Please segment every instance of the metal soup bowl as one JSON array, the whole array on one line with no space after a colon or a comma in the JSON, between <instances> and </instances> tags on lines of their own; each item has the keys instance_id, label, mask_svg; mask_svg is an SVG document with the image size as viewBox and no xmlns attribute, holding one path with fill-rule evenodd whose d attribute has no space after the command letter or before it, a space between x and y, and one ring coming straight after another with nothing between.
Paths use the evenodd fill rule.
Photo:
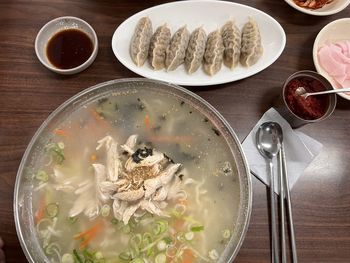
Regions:
<instances>
[{"instance_id":1,"label":"metal soup bowl","mask_svg":"<svg viewBox=\"0 0 350 263\"><path fill-rule=\"evenodd\" d=\"M137 89L155 91L159 94L163 94L176 97L184 101L203 115L207 117L214 127L220 132L232 154L232 157L235 162L234 170L238 177L240 193L240 198L238 209L237 218L232 218L235 227L228 244L223 252L217 262L227 263L232 261L236 256L241 246L248 227L252 206L252 192L251 179L247 162L240 143L235 133L228 123L216 109L203 99L197 95L181 87L163 82L146 79L120 79L98 84L79 93L65 102L54 111L40 127L35 134L28 146L21 161L17 175L14 192L14 214L17 233L23 250L29 262L50 262L41 246L37 235L33 218L33 180L29 171L43 147L42 143L52 136L50 134L53 129L77 109L85 105L89 102L94 101L109 94Z\"/></svg>"}]
</instances>

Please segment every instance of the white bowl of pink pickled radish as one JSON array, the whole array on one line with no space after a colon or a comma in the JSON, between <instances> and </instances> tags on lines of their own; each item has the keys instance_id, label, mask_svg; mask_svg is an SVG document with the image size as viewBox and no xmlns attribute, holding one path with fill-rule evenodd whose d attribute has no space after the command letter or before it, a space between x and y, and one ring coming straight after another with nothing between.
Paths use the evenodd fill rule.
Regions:
<instances>
[{"instance_id":1,"label":"white bowl of pink pickled radish","mask_svg":"<svg viewBox=\"0 0 350 263\"><path fill-rule=\"evenodd\" d=\"M319 73L329 80L334 89L350 87L350 18L344 18L342 19L336 20L328 24L320 31L315 40L313 50L313 59L317 72ZM338 95L350 101L350 93L338 93Z\"/></svg>"}]
</instances>

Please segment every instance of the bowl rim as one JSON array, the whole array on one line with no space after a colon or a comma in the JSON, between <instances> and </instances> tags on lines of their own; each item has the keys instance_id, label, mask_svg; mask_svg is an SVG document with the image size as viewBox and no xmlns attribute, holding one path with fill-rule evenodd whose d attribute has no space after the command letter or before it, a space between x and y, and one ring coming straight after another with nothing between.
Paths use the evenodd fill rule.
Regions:
<instances>
[{"instance_id":1,"label":"bowl rim","mask_svg":"<svg viewBox=\"0 0 350 263\"><path fill-rule=\"evenodd\" d=\"M317 72L324 77L332 84L332 81L334 81L332 77L327 74L328 75L321 74L322 68L319 62L318 55L318 51L320 47L319 44L320 39L325 33L329 28L339 23L346 22L348 22L350 26L350 18L342 18L333 21L327 24L320 30L315 39L313 47L313 61ZM338 93L336 94L340 96L347 100L350 100L350 95L348 95L344 93ZM333 89L338 89L336 88L332 85Z\"/></svg>"},{"instance_id":2,"label":"bowl rim","mask_svg":"<svg viewBox=\"0 0 350 263\"><path fill-rule=\"evenodd\" d=\"M111 85L116 83L137 82L144 82L162 84L168 86L189 96L197 100L210 110L222 123L229 133L240 153L240 155L244 167L242 169L246 175L246 188L248 189L247 196L247 204L246 206L247 210L244 217L244 222L242 222L243 227L238 240L237 239L236 246L230 256L230 262L236 257L241 247L248 230L252 210L253 192L251 175L248 162L245 153L238 137L231 126L218 110L215 109L211 104L201 97L193 92L175 84L152 79L138 78L121 78L99 83L81 91L65 101L54 110L44 121L38 128L27 146L20 163L16 176L14 191L14 196L13 207L15 224L17 236L20 242L20 244L25 255L29 262L35 263L35 261L32 257L23 238L18 205L18 201L20 182L22 178L25 163L29 156L34 144L42 132L59 113L77 99L87 94L107 85Z\"/></svg>"},{"instance_id":3,"label":"bowl rim","mask_svg":"<svg viewBox=\"0 0 350 263\"><path fill-rule=\"evenodd\" d=\"M65 75L73 74L78 73L82 71L92 64L96 57L98 52L98 40L96 32L90 24L84 20L80 18L72 16L61 16L63 17L58 17L51 20L46 23L38 32L35 39L35 51L36 55L39 60L45 67L54 72ZM93 36L94 46L93 50L89 58L85 62L78 66L73 68L67 69L61 69L54 66L44 60L40 54L39 49L39 42L43 33L47 30L48 26L60 20L65 20L63 19L68 19L74 21L76 21L88 27L91 32ZM51 35L49 39L58 32L63 31L62 29L55 32ZM85 33L86 30L78 29Z\"/></svg>"},{"instance_id":4,"label":"bowl rim","mask_svg":"<svg viewBox=\"0 0 350 263\"><path fill-rule=\"evenodd\" d=\"M296 4L295 4L293 0L285 0L285 2L289 4L292 7L301 12L309 15L320 16L327 16L335 14L340 12L346 8L350 3L350 0L344 0L343 4L337 8L332 9L327 11L316 11L301 7Z\"/></svg>"}]
</instances>

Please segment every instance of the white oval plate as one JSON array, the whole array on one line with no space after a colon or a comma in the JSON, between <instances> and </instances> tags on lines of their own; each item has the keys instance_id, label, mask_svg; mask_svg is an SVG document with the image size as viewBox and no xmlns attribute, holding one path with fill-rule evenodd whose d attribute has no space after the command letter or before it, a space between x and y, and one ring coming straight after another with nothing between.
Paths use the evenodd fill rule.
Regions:
<instances>
[{"instance_id":1,"label":"white oval plate","mask_svg":"<svg viewBox=\"0 0 350 263\"><path fill-rule=\"evenodd\" d=\"M293 0L285 0L289 5L297 10L306 14L317 16L327 16L335 14L343 10L350 4L350 0L335 0L331 3L327 4L323 7L319 9L309 9L298 6Z\"/></svg>"},{"instance_id":2,"label":"white oval plate","mask_svg":"<svg viewBox=\"0 0 350 263\"><path fill-rule=\"evenodd\" d=\"M339 19L332 22L326 25L318 34L315 40L313 48L313 59L315 67L318 73L322 75L332 84L333 88L338 88L341 86L320 66L318 58L318 51L327 41L334 42L345 40L350 40L350 18L342 18L344 19ZM350 96L345 93L338 93L338 95L350 101Z\"/></svg>"},{"instance_id":3,"label":"white oval plate","mask_svg":"<svg viewBox=\"0 0 350 263\"><path fill-rule=\"evenodd\" d=\"M155 79L186 86L202 86L220 84L234 81L246 78L255 74L263 70L272 64L281 54L284 49L286 41L286 37L283 29L279 23L270 16L263 12L254 8L240 4L221 1L199 0L195 1L174 2L153 7L140 12L132 16L123 22L115 31L112 40L112 48L115 55L122 64L132 71L144 77ZM242 29L243 25L248 21L248 17L252 16L257 23L260 29L264 51L263 55L257 63L251 67L245 68L239 65L235 70L231 70L223 65L220 71L215 76L207 76L201 68L191 75L187 74L183 65L179 66L175 71L167 72L165 70L157 71L152 70L147 62L141 67L137 67L133 62L129 53L129 46L137 21L144 16L148 16L151 19L154 29L160 25L167 23L173 33L179 28L186 24L189 30L192 31L199 26L203 26L207 33L220 28L229 18L234 18L238 27Z\"/></svg>"}]
</instances>

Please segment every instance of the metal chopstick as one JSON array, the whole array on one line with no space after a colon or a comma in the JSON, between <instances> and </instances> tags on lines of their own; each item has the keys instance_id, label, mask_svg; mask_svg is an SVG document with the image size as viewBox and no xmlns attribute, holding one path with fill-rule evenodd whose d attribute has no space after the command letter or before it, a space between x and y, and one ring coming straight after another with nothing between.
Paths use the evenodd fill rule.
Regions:
<instances>
[{"instance_id":1,"label":"metal chopstick","mask_svg":"<svg viewBox=\"0 0 350 263\"><path fill-rule=\"evenodd\" d=\"M281 147L283 166L282 164L283 169L283 173L285 186L286 191L285 192L287 201L287 205L288 217L290 231L291 239L292 254L293 258L293 263L297 263L298 262L297 257L297 253L296 246L294 229L292 213L291 199L290 192L288 177L287 171L286 160L285 152L284 148L284 144L282 142L282 147Z\"/></svg>"},{"instance_id":2,"label":"metal chopstick","mask_svg":"<svg viewBox=\"0 0 350 263\"><path fill-rule=\"evenodd\" d=\"M283 174L284 170L283 167L282 152L282 148L279 152L278 156L279 164L279 188L280 192L279 197L280 210L280 214L281 224L280 223L281 247L282 263L286 263L286 255L285 226L285 215L284 196L284 183Z\"/></svg>"}]
</instances>

